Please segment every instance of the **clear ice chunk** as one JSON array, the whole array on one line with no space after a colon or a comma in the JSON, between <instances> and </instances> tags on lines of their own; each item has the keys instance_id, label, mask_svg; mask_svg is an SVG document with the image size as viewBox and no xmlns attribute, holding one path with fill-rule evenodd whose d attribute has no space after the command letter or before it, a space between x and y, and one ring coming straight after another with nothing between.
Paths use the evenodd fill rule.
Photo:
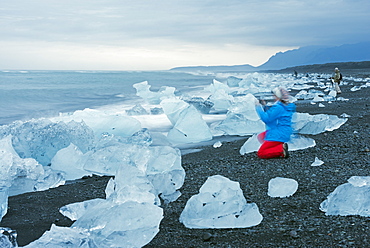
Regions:
<instances>
[{"instance_id":1,"label":"clear ice chunk","mask_svg":"<svg viewBox=\"0 0 370 248\"><path fill-rule=\"evenodd\" d=\"M83 248L93 248L104 247L102 246L97 246L91 238L90 234L87 230L82 228L60 227L52 223L50 230L45 232L40 238L23 247L26 248L39 248L43 247L58 248L72 248L76 247Z\"/></svg>"},{"instance_id":2,"label":"clear ice chunk","mask_svg":"<svg viewBox=\"0 0 370 248\"><path fill-rule=\"evenodd\" d=\"M348 180L349 182L338 186L320 205L320 210L324 212L327 215L338 215L343 216L354 215L358 215L366 217L370 217L370 194L369 177L363 177L355 176L357 177L352 177Z\"/></svg>"},{"instance_id":3,"label":"clear ice chunk","mask_svg":"<svg viewBox=\"0 0 370 248\"><path fill-rule=\"evenodd\" d=\"M244 228L257 225L261 222L263 218L259 211L258 206L254 203L247 203L238 182L234 182L220 175L214 175L216 176L209 177L200 189L198 194L191 197L186 204L186 205L180 216L180 221L188 228Z\"/></svg>"},{"instance_id":4,"label":"clear ice chunk","mask_svg":"<svg viewBox=\"0 0 370 248\"><path fill-rule=\"evenodd\" d=\"M148 80L143 82L134 84L133 86L136 90L136 95L142 98L146 101L151 104L159 104L163 99L175 97L174 91L175 93L176 88L173 87L163 86L157 91L159 92L154 92L150 91L151 86L148 84Z\"/></svg>"},{"instance_id":5,"label":"clear ice chunk","mask_svg":"<svg viewBox=\"0 0 370 248\"><path fill-rule=\"evenodd\" d=\"M315 158L315 159L313 163L312 162L311 166L319 166L323 164L324 164L324 162L316 157Z\"/></svg>"},{"instance_id":6,"label":"clear ice chunk","mask_svg":"<svg viewBox=\"0 0 370 248\"><path fill-rule=\"evenodd\" d=\"M354 186L358 187L369 186L370 186L370 177L368 176L352 176L352 177L348 179L348 182Z\"/></svg>"},{"instance_id":7,"label":"clear ice chunk","mask_svg":"<svg viewBox=\"0 0 370 248\"><path fill-rule=\"evenodd\" d=\"M200 113L205 114L209 114L210 111L214 104L210 101L209 100L205 100L201 97L193 97L190 99L184 99L184 101L194 106Z\"/></svg>"},{"instance_id":8,"label":"clear ice chunk","mask_svg":"<svg viewBox=\"0 0 370 248\"><path fill-rule=\"evenodd\" d=\"M150 242L159 231L159 226L163 216L163 209L155 205L147 203L141 203L130 201L125 202L121 204L113 204L107 200L106 203L99 204L87 210L85 214L75 221L71 228L80 228L84 230L88 230L90 237L98 247L141 247Z\"/></svg>"},{"instance_id":9,"label":"clear ice chunk","mask_svg":"<svg viewBox=\"0 0 370 248\"><path fill-rule=\"evenodd\" d=\"M235 76L231 76L227 78L226 82L229 87L238 87L240 82L243 80L241 78L233 77Z\"/></svg>"},{"instance_id":10,"label":"clear ice chunk","mask_svg":"<svg viewBox=\"0 0 370 248\"><path fill-rule=\"evenodd\" d=\"M166 99L161 102L161 106L163 107L164 111L168 118L174 126L168 133L167 136L168 140L174 145L182 144L195 143L211 140L213 136L207 124L203 119L202 116L195 107L181 100L177 99Z\"/></svg>"},{"instance_id":11,"label":"clear ice chunk","mask_svg":"<svg viewBox=\"0 0 370 248\"><path fill-rule=\"evenodd\" d=\"M82 202L78 202L69 204L62 207L59 210L60 213L70 219L70 220L74 221L78 219L85 214L86 211L90 208L102 203L106 201L105 199L97 198L95 199L87 200Z\"/></svg>"},{"instance_id":12,"label":"clear ice chunk","mask_svg":"<svg viewBox=\"0 0 370 248\"><path fill-rule=\"evenodd\" d=\"M45 167L44 173L43 177L39 178L37 182L34 187L35 192L36 191L39 191L48 190L48 189L57 187L65 184L65 176L64 172L60 171L56 171L51 169L52 168Z\"/></svg>"},{"instance_id":13,"label":"clear ice chunk","mask_svg":"<svg viewBox=\"0 0 370 248\"><path fill-rule=\"evenodd\" d=\"M55 123L45 119L39 119L37 120L32 120L25 122L15 122L3 128L3 134L12 135L12 143L16 152L18 153L21 158L33 158L43 165L46 166L50 164L51 160L60 149L67 147L72 143L79 147L84 153L92 147L94 140L93 132L85 123L81 122L80 123L73 121L67 123L63 122L59 122Z\"/></svg>"},{"instance_id":14,"label":"clear ice chunk","mask_svg":"<svg viewBox=\"0 0 370 248\"><path fill-rule=\"evenodd\" d=\"M8 194L9 188L5 186L0 186L0 222L5 215L6 215L8 208Z\"/></svg>"},{"instance_id":15,"label":"clear ice chunk","mask_svg":"<svg viewBox=\"0 0 370 248\"><path fill-rule=\"evenodd\" d=\"M315 115L311 115L307 113L296 113L293 117L293 129L297 132L301 134L313 134L313 135L325 132L326 131L332 131L339 128L343 124L348 120L345 118L340 118L334 115L319 114Z\"/></svg>"},{"instance_id":16,"label":"clear ice chunk","mask_svg":"<svg viewBox=\"0 0 370 248\"><path fill-rule=\"evenodd\" d=\"M249 138L242 146L239 151L241 155L242 155L253 152L258 151L258 150L261 145L262 144L258 141L257 134L255 134Z\"/></svg>"},{"instance_id":17,"label":"clear ice chunk","mask_svg":"<svg viewBox=\"0 0 370 248\"><path fill-rule=\"evenodd\" d=\"M220 141L218 141L214 143L213 146L214 148L218 148L222 146L222 142Z\"/></svg>"},{"instance_id":18,"label":"clear ice chunk","mask_svg":"<svg viewBox=\"0 0 370 248\"><path fill-rule=\"evenodd\" d=\"M62 171L64 172L65 180L73 180L81 178L84 176L92 175L92 173L87 171L83 169L83 162L82 162L84 158L83 154L79 148L72 143L69 146L58 151L51 161L51 167L53 170Z\"/></svg>"},{"instance_id":19,"label":"clear ice chunk","mask_svg":"<svg viewBox=\"0 0 370 248\"><path fill-rule=\"evenodd\" d=\"M268 184L268 195L271 197L278 197L282 198L291 196L297 191L298 187L298 183L296 180L288 178L277 177L272 179L271 179Z\"/></svg>"}]
</instances>

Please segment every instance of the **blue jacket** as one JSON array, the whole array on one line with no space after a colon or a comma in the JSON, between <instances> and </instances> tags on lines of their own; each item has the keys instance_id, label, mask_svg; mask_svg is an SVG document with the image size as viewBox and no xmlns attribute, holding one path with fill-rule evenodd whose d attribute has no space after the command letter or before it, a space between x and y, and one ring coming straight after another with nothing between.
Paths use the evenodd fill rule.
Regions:
<instances>
[{"instance_id":1,"label":"blue jacket","mask_svg":"<svg viewBox=\"0 0 370 248\"><path fill-rule=\"evenodd\" d=\"M262 121L266 124L267 128L266 137L265 135L265 140L270 141L288 142L293 131L292 126L292 117L295 112L296 108L295 104L291 103L286 105L279 101L270 107L266 112L261 105L256 106L256 110L260 117Z\"/></svg>"}]
</instances>

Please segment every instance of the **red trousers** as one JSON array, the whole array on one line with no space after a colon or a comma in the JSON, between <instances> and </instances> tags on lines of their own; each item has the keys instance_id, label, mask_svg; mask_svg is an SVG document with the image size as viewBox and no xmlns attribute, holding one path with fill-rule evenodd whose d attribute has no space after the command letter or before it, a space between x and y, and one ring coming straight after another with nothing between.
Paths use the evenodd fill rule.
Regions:
<instances>
[{"instance_id":1,"label":"red trousers","mask_svg":"<svg viewBox=\"0 0 370 248\"><path fill-rule=\"evenodd\" d=\"M257 155L259 158L266 159L279 157L283 157L284 156L283 149L283 142L273 141L267 141L263 139L265 139L266 131L262 133L260 133L257 137L258 139L262 144L259 149L257 153Z\"/></svg>"}]
</instances>

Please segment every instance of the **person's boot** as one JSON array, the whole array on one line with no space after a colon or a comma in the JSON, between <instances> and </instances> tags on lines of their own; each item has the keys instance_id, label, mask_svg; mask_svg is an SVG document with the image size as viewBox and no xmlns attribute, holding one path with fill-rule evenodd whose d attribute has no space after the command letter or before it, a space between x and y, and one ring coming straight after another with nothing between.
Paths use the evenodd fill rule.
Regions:
<instances>
[{"instance_id":1,"label":"person's boot","mask_svg":"<svg viewBox=\"0 0 370 248\"><path fill-rule=\"evenodd\" d=\"M283 156L284 158L288 158L289 156L288 145L289 144L285 143L283 145Z\"/></svg>"}]
</instances>

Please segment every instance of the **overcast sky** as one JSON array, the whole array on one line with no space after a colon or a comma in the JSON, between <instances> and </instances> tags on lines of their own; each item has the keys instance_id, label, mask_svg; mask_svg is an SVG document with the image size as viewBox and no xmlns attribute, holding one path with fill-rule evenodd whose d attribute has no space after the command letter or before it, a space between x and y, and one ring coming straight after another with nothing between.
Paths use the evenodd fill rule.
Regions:
<instances>
[{"instance_id":1,"label":"overcast sky","mask_svg":"<svg viewBox=\"0 0 370 248\"><path fill-rule=\"evenodd\" d=\"M328 45L333 46L370 41L370 0L364 0L212 0L56 0L12 0L2 2L0 6L0 69L29 70L33 69L82 70L165 70L179 66L210 65L231 65L250 64L256 66L263 64L268 58L276 53L311 45Z\"/></svg>"}]
</instances>

